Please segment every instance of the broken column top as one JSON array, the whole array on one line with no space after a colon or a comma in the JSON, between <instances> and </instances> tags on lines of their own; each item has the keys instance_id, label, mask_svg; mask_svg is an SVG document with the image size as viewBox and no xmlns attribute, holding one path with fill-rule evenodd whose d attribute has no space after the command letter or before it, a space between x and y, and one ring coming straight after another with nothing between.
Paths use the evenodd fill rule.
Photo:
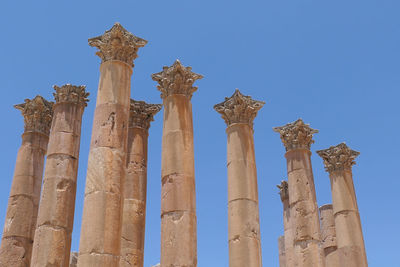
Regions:
<instances>
[{"instance_id":1,"label":"broken column top","mask_svg":"<svg viewBox=\"0 0 400 267\"><path fill-rule=\"evenodd\" d=\"M224 101L214 106L214 109L219 113L226 123L228 127L232 124L237 123L244 123L248 124L253 130L253 121L256 116L258 111L262 108L265 102L256 100L253 100L250 96L246 96L241 93L237 88L234 93L230 98L226 97Z\"/></svg>"},{"instance_id":2,"label":"broken column top","mask_svg":"<svg viewBox=\"0 0 400 267\"><path fill-rule=\"evenodd\" d=\"M176 60L172 66L164 66L162 71L158 73L152 74L152 79L158 83L157 88L161 93L161 98L164 99L170 95L175 94L179 94L186 95L191 100L192 95L198 88L193 86L193 82L204 77L191 71L192 67L185 67L181 64L179 60Z\"/></svg>"},{"instance_id":3,"label":"broken column top","mask_svg":"<svg viewBox=\"0 0 400 267\"><path fill-rule=\"evenodd\" d=\"M302 119L299 119L294 122L290 123L280 127L274 127L273 130L279 133L286 150L287 151L298 149L305 149L310 150L311 144L315 142L312 140L313 134L318 133L318 130L312 129L309 125L304 123Z\"/></svg>"},{"instance_id":4,"label":"broken column top","mask_svg":"<svg viewBox=\"0 0 400 267\"><path fill-rule=\"evenodd\" d=\"M139 48L145 46L147 43L147 41L134 35L126 30L121 24L115 23L113 27L102 35L97 37L91 38L88 41L90 46L99 48L99 51L95 53L102 59L102 63L107 61L114 60L118 60L126 63L130 66L134 67L133 61L138 57L137 53Z\"/></svg>"},{"instance_id":5,"label":"broken column top","mask_svg":"<svg viewBox=\"0 0 400 267\"><path fill-rule=\"evenodd\" d=\"M32 99L25 99L25 103L14 105L15 108L21 111L21 112L24 117L24 132L38 132L48 136L49 134L52 120L53 110L53 103L46 100L41 96L39 95Z\"/></svg>"},{"instance_id":6,"label":"broken column top","mask_svg":"<svg viewBox=\"0 0 400 267\"><path fill-rule=\"evenodd\" d=\"M56 92L54 93L53 94L55 98L57 104L60 103L72 103L85 106L86 107L89 100L87 97L89 96L89 93L85 91L86 86L82 85L81 86L77 86L69 84L66 84L60 87L56 85L52 86Z\"/></svg>"},{"instance_id":7,"label":"broken column top","mask_svg":"<svg viewBox=\"0 0 400 267\"><path fill-rule=\"evenodd\" d=\"M279 192L281 199L282 203L283 202L289 198L288 188L288 184L287 181L282 180L280 185L277 185L278 189L279 187Z\"/></svg>"},{"instance_id":8,"label":"broken column top","mask_svg":"<svg viewBox=\"0 0 400 267\"><path fill-rule=\"evenodd\" d=\"M325 170L330 173L334 171L342 171L346 169L351 170L352 165L356 165L355 158L361 153L350 149L344 142L336 146L332 146L327 149L317 151L317 153L323 160L325 166Z\"/></svg>"},{"instance_id":9,"label":"broken column top","mask_svg":"<svg viewBox=\"0 0 400 267\"><path fill-rule=\"evenodd\" d=\"M161 110L162 106L161 104L149 104L143 101L138 101L131 99L130 101L129 128L136 127L142 128L148 130L150 126L150 122L154 120L153 118L155 114L159 112Z\"/></svg>"}]
</instances>

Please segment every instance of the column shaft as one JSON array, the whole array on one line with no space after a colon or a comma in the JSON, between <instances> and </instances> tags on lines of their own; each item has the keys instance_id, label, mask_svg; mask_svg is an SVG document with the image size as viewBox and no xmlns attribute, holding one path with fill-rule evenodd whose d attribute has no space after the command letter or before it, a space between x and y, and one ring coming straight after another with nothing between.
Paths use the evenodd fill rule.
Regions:
<instances>
[{"instance_id":1,"label":"column shaft","mask_svg":"<svg viewBox=\"0 0 400 267\"><path fill-rule=\"evenodd\" d=\"M249 124L243 123L234 123L227 127L228 143L227 150L228 186L228 227L229 249L229 257L230 267L240 267L244 266L251 267L262 267L261 256L260 232L259 217L257 177L254 148L253 132Z\"/></svg>"},{"instance_id":2,"label":"column shaft","mask_svg":"<svg viewBox=\"0 0 400 267\"><path fill-rule=\"evenodd\" d=\"M40 133L30 132L22 134L22 144L18 152L12 185L9 199L0 252L0 266L29 266L31 257L32 247L37 219L44 164L44 158L46 153L48 141L48 137Z\"/></svg>"},{"instance_id":3,"label":"column shaft","mask_svg":"<svg viewBox=\"0 0 400 267\"><path fill-rule=\"evenodd\" d=\"M129 129L128 140L127 171L124 187L124 192L123 219L121 237L121 256L120 267L127 266L134 266L143 267L145 228L147 177L147 148L148 130L141 128L135 127Z\"/></svg>"},{"instance_id":4,"label":"column shaft","mask_svg":"<svg viewBox=\"0 0 400 267\"><path fill-rule=\"evenodd\" d=\"M325 267L340 267L338 255L337 250L336 236L336 232L332 205L327 204L321 207L320 208L321 234L321 245L324 252L325 262Z\"/></svg>"},{"instance_id":5,"label":"column shaft","mask_svg":"<svg viewBox=\"0 0 400 267\"><path fill-rule=\"evenodd\" d=\"M161 211L161 266L171 266L178 267L188 266L192 267L197 266L197 243L195 189L194 162L192 109L190 99L186 96L182 94L172 94L164 98L163 102L164 108L164 118L162 144L162 168Z\"/></svg>"},{"instance_id":6,"label":"column shaft","mask_svg":"<svg viewBox=\"0 0 400 267\"><path fill-rule=\"evenodd\" d=\"M132 73L132 67L121 61L111 60L102 63L100 67L100 79L96 104L88 163L80 243L80 250L78 260L78 266L118 266L120 250L121 216L122 206L121 208L123 184L125 173L128 128L130 92L130 81Z\"/></svg>"},{"instance_id":7,"label":"column shaft","mask_svg":"<svg viewBox=\"0 0 400 267\"><path fill-rule=\"evenodd\" d=\"M284 242L285 256L285 262L286 266L290 267L294 266L294 245L293 232L291 212L290 210L289 201L288 183L286 181L282 181L281 185L277 186L280 190L281 199L283 206L283 216L284 234L283 238Z\"/></svg>"},{"instance_id":8,"label":"column shaft","mask_svg":"<svg viewBox=\"0 0 400 267\"><path fill-rule=\"evenodd\" d=\"M345 170L343 171L332 172L330 175L332 192L332 199L335 221L337 237L338 252L341 264L341 266L358 267L363 267L368 266L366 256L361 224L353 182L351 170Z\"/></svg>"},{"instance_id":9,"label":"column shaft","mask_svg":"<svg viewBox=\"0 0 400 267\"><path fill-rule=\"evenodd\" d=\"M56 99L50 136L41 199L33 249L31 266L68 266L70 259L71 238L74 218L76 191L76 186L78 167L80 142L82 117L86 101L87 94L83 86L79 87L77 86L65 85L60 88L55 86L57 93L55 93Z\"/></svg>"},{"instance_id":10,"label":"column shaft","mask_svg":"<svg viewBox=\"0 0 400 267\"><path fill-rule=\"evenodd\" d=\"M36 225L42 181L45 156L49 139L49 131L52 118L52 102L48 102L38 95L33 100L25 100L25 103L14 106L21 111L24 117L25 125L25 131L22 137L22 144L18 152L6 215L0 250L0 266L14 266L21 267L30 266L32 247Z\"/></svg>"},{"instance_id":11,"label":"column shaft","mask_svg":"<svg viewBox=\"0 0 400 267\"><path fill-rule=\"evenodd\" d=\"M284 267L288 266L286 264L285 241L285 240L284 236L280 236L278 239L279 258L279 265L280 267Z\"/></svg>"},{"instance_id":12,"label":"column shaft","mask_svg":"<svg viewBox=\"0 0 400 267\"><path fill-rule=\"evenodd\" d=\"M320 237L320 227L314 182L310 156L311 152L308 150L297 149L289 151L285 154L287 161L288 180L289 188L290 214L293 220L294 249L295 259L295 266L321 266L322 262L321 255L321 251L319 247Z\"/></svg>"}]
</instances>

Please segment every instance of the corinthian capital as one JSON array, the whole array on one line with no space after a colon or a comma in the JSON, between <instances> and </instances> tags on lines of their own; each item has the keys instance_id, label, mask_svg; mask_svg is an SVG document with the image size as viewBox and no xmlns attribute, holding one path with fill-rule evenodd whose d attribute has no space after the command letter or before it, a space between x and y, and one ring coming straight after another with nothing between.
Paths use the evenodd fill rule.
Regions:
<instances>
[{"instance_id":1,"label":"corinthian capital","mask_svg":"<svg viewBox=\"0 0 400 267\"><path fill-rule=\"evenodd\" d=\"M222 117L228 126L234 123L247 123L253 129L253 121L256 116L258 111L262 108L265 103L266 102L254 100L249 96L246 96L240 93L240 92L237 88L234 94L230 98L226 97L224 102L215 105L214 108L217 112L221 114Z\"/></svg>"},{"instance_id":2,"label":"corinthian capital","mask_svg":"<svg viewBox=\"0 0 400 267\"><path fill-rule=\"evenodd\" d=\"M90 46L95 47L101 50L96 53L102 60L104 62L111 60L119 60L124 62L133 67L133 60L138 57L137 53L139 48L145 46L147 43L147 41L141 38L135 36L124 28L119 23L115 23L113 27L102 35L97 37L92 38L88 40Z\"/></svg>"},{"instance_id":3,"label":"corinthian capital","mask_svg":"<svg viewBox=\"0 0 400 267\"><path fill-rule=\"evenodd\" d=\"M80 86L75 86L70 84L66 84L60 87L59 87L55 85L52 87L57 91L53 94L57 103L72 103L85 106L86 107L87 105L89 93L85 91L86 87L82 85Z\"/></svg>"},{"instance_id":4,"label":"corinthian capital","mask_svg":"<svg viewBox=\"0 0 400 267\"><path fill-rule=\"evenodd\" d=\"M282 180L280 185L277 185L281 199L282 203L283 202L289 198L288 188L288 184L287 181Z\"/></svg>"},{"instance_id":5,"label":"corinthian capital","mask_svg":"<svg viewBox=\"0 0 400 267\"><path fill-rule=\"evenodd\" d=\"M193 87L193 83L197 80L204 77L191 71L191 67L185 67L181 64L179 60L176 60L172 66L164 66L162 72L156 73L151 76L153 80L159 83L157 87L158 90L161 91L161 98L164 99L168 96L174 94L181 94L186 95L190 99L192 95L197 89L197 87Z\"/></svg>"},{"instance_id":6,"label":"corinthian capital","mask_svg":"<svg viewBox=\"0 0 400 267\"><path fill-rule=\"evenodd\" d=\"M49 134L52 120L53 108L53 103L46 100L42 97L38 95L31 100L29 99L25 99L25 103L14 105L15 108L21 111L21 112L24 117L24 132L37 132L42 133L48 136Z\"/></svg>"},{"instance_id":7,"label":"corinthian capital","mask_svg":"<svg viewBox=\"0 0 400 267\"><path fill-rule=\"evenodd\" d=\"M352 165L356 164L354 160L361 153L350 149L344 142L336 146L332 146L328 149L322 150L317 151L317 153L323 160L325 167L326 171L330 173L334 171L341 171L347 169L351 169Z\"/></svg>"},{"instance_id":8,"label":"corinthian capital","mask_svg":"<svg viewBox=\"0 0 400 267\"><path fill-rule=\"evenodd\" d=\"M310 150L311 144L315 142L312 140L313 134L318 133L318 130L312 129L309 125L304 123L301 118L292 123L289 123L283 126L279 127L274 127L273 130L279 133L282 141L287 151L298 149L306 149Z\"/></svg>"},{"instance_id":9,"label":"corinthian capital","mask_svg":"<svg viewBox=\"0 0 400 267\"><path fill-rule=\"evenodd\" d=\"M142 101L138 101L131 99L130 104L129 125L130 128L135 127L139 127L148 130L150 126L150 122L154 120L153 116L161 110L162 106L161 104L147 104L146 102Z\"/></svg>"}]
</instances>

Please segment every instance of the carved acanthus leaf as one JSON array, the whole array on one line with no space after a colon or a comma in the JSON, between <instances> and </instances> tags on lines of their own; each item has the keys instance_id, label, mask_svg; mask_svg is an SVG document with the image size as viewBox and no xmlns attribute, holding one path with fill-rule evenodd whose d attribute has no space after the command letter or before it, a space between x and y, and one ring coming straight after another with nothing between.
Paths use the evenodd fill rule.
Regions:
<instances>
[{"instance_id":1,"label":"carved acanthus leaf","mask_svg":"<svg viewBox=\"0 0 400 267\"><path fill-rule=\"evenodd\" d=\"M351 169L352 165L356 165L355 158L361 153L350 149L344 142L336 146L332 146L328 149L322 150L317 151L317 154L322 158L327 172L340 171L347 169Z\"/></svg>"},{"instance_id":2,"label":"carved acanthus leaf","mask_svg":"<svg viewBox=\"0 0 400 267\"><path fill-rule=\"evenodd\" d=\"M273 130L279 133L282 141L287 151L298 149L306 149L310 150L311 144L313 144L315 140L312 140L313 134L318 133L318 130L312 129L309 125L304 123L302 119L299 119L293 123L289 123L283 126L279 127L274 127Z\"/></svg>"},{"instance_id":3,"label":"carved acanthus leaf","mask_svg":"<svg viewBox=\"0 0 400 267\"><path fill-rule=\"evenodd\" d=\"M48 136L49 134L52 120L53 110L53 103L46 100L41 96L38 95L31 100L29 99L25 99L25 103L14 105L15 108L21 111L21 112L24 117L24 132L37 132L42 133Z\"/></svg>"},{"instance_id":4,"label":"carved acanthus leaf","mask_svg":"<svg viewBox=\"0 0 400 267\"><path fill-rule=\"evenodd\" d=\"M147 43L147 41L141 38L135 36L124 28L119 23L115 23L113 27L102 35L97 37L92 38L88 40L90 46L96 47L100 50L96 53L102 60L104 62L111 60L119 60L124 62L133 67L134 66L133 61L138 57L137 53L139 48L145 46Z\"/></svg>"},{"instance_id":5,"label":"carved acanthus leaf","mask_svg":"<svg viewBox=\"0 0 400 267\"><path fill-rule=\"evenodd\" d=\"M162 72L156 73L151 76L153 80L159 83L157 87L158 90L161 91L161 98L163 99L170 95L175 94L181 94L185 95L191 99L192 95L197 89L197 87L193 87L193 83L197 80L204 77L191 71L191 67L185 67L181 64L179 60L176 60L172 66L164 66Z\"/></svg>"},{"instance_id":6,"label":"carved acanthus leaf","mask_svg":"<svg viewBox=\"0 0 400 267\"><path fill-rule=\"evenodd\" d=\"M147 104L146 102L142 101L138 101L131 99L130 106L129 122L129 126L130 128L134 127L138 127L143 128L148 130L150 126L150 122L154 120L153 118L156 113L157 113L161 110L162 106L161 104Z\"/></svg>"},{"instance_id":7,"label":"carved acanthus leaf","mask_svg":"<svg viewBox=\"0 0 400 267\"><path fill-rule=\"evenodd\" d=\"M266 102L254 100L249 96L246 96L240 93L240 92L237 88L234 94L230 98L226 97L224 102L215 105L214 108L217 112L221 114L222 117L228 126L234 123L247 123L253 129L253 121L256 116L258 111L262 108L265 103Z\"/></svg>"},{"instance_id":8,"label":"carved acanthus leaf","mask_svg":"<svg viewBox=\"0 0 400 267\"><path fill-rule=\"evenodd\" d=\"M281 199L282 202L288 199L289 198L288 187L288 182L283 180L280 185L277 185L278 189L280 190L279 192Z\"/></svg>"},{"instance_id":9,"label":"carved acanthus leaf","mask_svg":"<svg viewBox=\"0 0 400 267\"><path fill-rule=\"evenodd\" d=\"M87 97L89 96L89 93L85 91L86 86L80 85L82 86L75 86L70 84L66 84L60 87L55 85L53 87L56 92L54 93L53 94L55 98L56 103L72 103L85 106L86 107L89 100Z\"/></svg>"}]
</instances>

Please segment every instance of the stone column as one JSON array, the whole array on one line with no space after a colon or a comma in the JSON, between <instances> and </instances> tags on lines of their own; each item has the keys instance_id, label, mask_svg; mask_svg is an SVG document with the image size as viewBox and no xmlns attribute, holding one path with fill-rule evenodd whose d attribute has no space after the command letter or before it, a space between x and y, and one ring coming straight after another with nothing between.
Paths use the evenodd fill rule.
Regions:
<instances>
[{"instance_id":1,"label":"stone column","mask_svg":"<svg viewBox=\"0 0 400 267\"><path fill-rule=\"evenodd\" d=\"M147 181L147 152L148 132L153 116L162 109L162 105L154 104L148 104L142 101L136 101L131 99L130 106L128 142L128 151L126 165L127 173L125 178L123 200L124 198L121 240L121 252L120 267L143 267L144 246L145 232L146 199Z\"/></svg>"},{"instance_id":2,"label":"stone column","mask_svg":"<svg viewBox=\"0 0 400 267\"><path fill-rule=\"evenodd\" d=\"M164 113L162 145L162 160L161 175L162 179L161 200L161 267L197 267L197 237L194 164L193 137L192 107L190 102L193 92L198 89L192 84L203 76L192 72L190 67L184 67L178 60L170 67L163 67L163 71L152 75L152 79L160 83L157 87L161 92L161 98L163 99Z\"/></svg>"},{"instance_id":3,"label":"stone column","mask_svg":"<svg viewBox=\"0 0 400 267\"><path fill-rule=\"evenodd\" d=\"M78 167L82 116L88 100L85 86L75 86L68 84L61 87L54 86L55 91L54 95L56 102L54 106L53 118L48 148L46 164L43 181L43 186L33 248L31 264L32 267L51 266L68 266L70 258L71 239L74 217L76 190L76 184Z\"/></svg>"},{"instance_id":4,"label":"stone column","mask_svg":"<svg viewBox=\"0 0 400 267\"><path fill-rule=\"evenodd\" d=\"M282 267L286 267L286 261L285 244L285 240L284 236L280 236L278 239L279 258L279 266Z\"/></svg>"},{"instance_id":5,"label":"stone column","mask_svg":"<svg viewBox=\"0 0 400 267\"><path fill-rule=\"evenodd\" d=\"M78 266L118 266L119 262L122 216L122 202L123 182L125 178L128 126L130 103L130 82L132 73L133 61L137 56L138 48L142 47L148 42L133 35L124 29L120 24L116 23L112 28L101 36L89 39L89 45L99 48L97 55L101 57L100 76L89 155L80 241L80 248L78 260Z\"/></svg>"},{"instance_id":6,"label":"stone column","mask_svg":"<svg viewBox=\"0 0 400 267\"><path fill-rule=\"evenodd\" d=\"M295 265L294 264L294 248L292 220L290 208L289 203L289 198L288 185L287 181L282 181L280 185L276 186L278 187L280 191L280 195L283 206L283 215L284 235L284 239L285 245L284 243L285 252L286 266L290 267Z\"/></svg>"},{"instance_id":7,"label":"stone column","mask_svg":"<svg viewBox=\"0 0 400 267\"><path fill-rule=\"evenodd\" d=\"M15 105L15 108L19 109L24 117L25 130L22 136L22 144L18 152L6 215L0 250L0 266L16 266L14 267L30 266L30 262L35 229L36 225L42 180L44 161L48 143L48 139L52 118L52 109L53 103L47 101L39 95L31 100L26 99L24 104Z\"/></svg>"},{"instance_id":8,"label":"stone column","mask_svg":"<svg viewBox=\"0 0 400 267\"><path fill-rule=\"evenodd\" d=\"M355 163L354 159L361 153L351 150L346 144L342 143L317 152L323 159L326 171L329 173L331 184L332 196L333 212L335 220L337 245L340 262L340 266L356 267L363 267L368 265L366 255L360 218L352 176L352 167Z\"/></svg>"},{"instance_id":9,"label":"stone column","mask_svg":"<svg viewBox=\"0 0 400 267\"><path fill-rule=\"evenodd\" d=\"M339 263L339 259L337 254L336 232L333 211L333 207L330 203L319 207L320 214L321 228L321 245L324 252L325 262L325 267L340 267Z\"/></svg>"},{"instance_id":10,"label":"stone column","mask_svg":"<svg viewBox=\"0 0 400 267\"><path fill-rule=\"evenodd\" d=\"M313 134L319 132L311 128L300 119L281 127L274 128L274 131L278 132L287 151L285 155L287 163L289 198L290 214L292 218L294 252L295 256L294 258L295 266L324 266L321 248L319 248L320 238L320 227L317 202L310 156L311 156L310 146L314 142L312 139Z\"/></svg>"},{"instance_id":11,"label":"stone column","mask_svg":"<svg viewBox=\"0 0 400 267\"><path fill-rule=\"evenodd\" d=\"M265 102L252 100L251 97L242 95L237 89L234 94L223 102L214 106L214 109L221 114L227 125L227 157L228 179L228 228L229 250L229 263L230 267L262 267L260 236L257 176L254 147L253 132L253 121L257 114L258 110L262 108Z\"/></svg>"}]
</instances>

